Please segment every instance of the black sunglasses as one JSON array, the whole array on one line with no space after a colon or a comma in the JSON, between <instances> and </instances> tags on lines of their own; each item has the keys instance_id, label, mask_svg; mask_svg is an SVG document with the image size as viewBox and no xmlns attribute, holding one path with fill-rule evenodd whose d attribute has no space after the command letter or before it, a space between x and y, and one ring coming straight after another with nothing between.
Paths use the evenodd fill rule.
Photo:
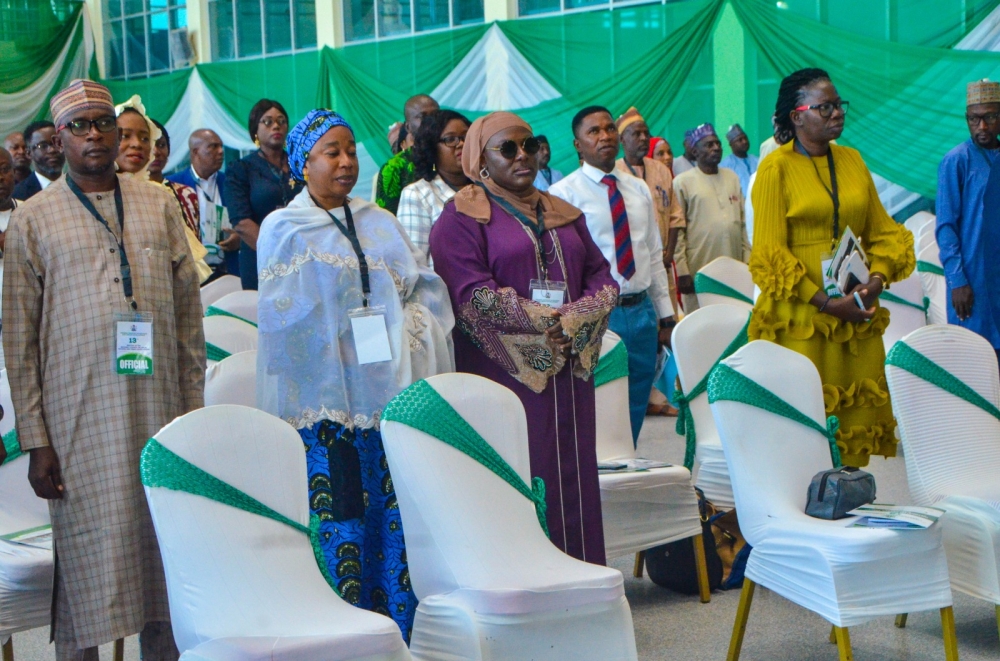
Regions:
<instances>
[{"instance_id":1,"label":"black sunglasses","mask_svg":"<svg viewBox=\"0 0 1000 661\"><path fill-rule=\"evenodd\" d=\"M506 160L513 160L516 156L518 152L518 144L513 140L506 140L498 147L486 147L485 150L498 151ZM519 147L528 155L533 155L537 154L540 148L540 142L534 136L526 138Z\"/></svg>"}]
</instances>

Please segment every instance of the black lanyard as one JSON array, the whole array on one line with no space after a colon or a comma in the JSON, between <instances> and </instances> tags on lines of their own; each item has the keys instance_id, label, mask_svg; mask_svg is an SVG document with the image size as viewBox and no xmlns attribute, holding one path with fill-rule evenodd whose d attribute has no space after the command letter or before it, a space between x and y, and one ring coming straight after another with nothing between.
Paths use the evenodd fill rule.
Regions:
<instances>
[{"instance_id":1,"label":"black lanyard","mask_svg":"<svg viewBox=\"0 0 1000 661\"><path fill-rule=\"evenodd\" d=\"M531 231L532 235L536 237L535 244L543 271L543 279L547 279L548 263L542 243L542 237L545 231L544 226L544 213L540 204L536 207L537 221L533 222L507 201L490 193L483 184L476 182L487 193L488 197L494 201Z\"/></svg>"},{"instance_id":2,"label":"black lanyard","mask_svg":"<svg viewBox=\"0 0 1000 661\"><path fill-rule=\"evenodd\" d=\"M355 252L358 259L363 293L363 307L369 307L370 287L369 270L365 255L357 235L352 213L349 207L349 203L345 202L343 209L345 213L346 226L337 218L331 210L327 211L334 223L341 232L350 242Z\"/></svg>"},{"instance_id":3,"label":"black lanyard","mask_svg":"<svg viewBox=\"0 0 1000 661\"><path fill-rule=\"evenodd\" d=\"M121 233L121 239L115 238L119 248L120 260L121 279L125 298L133 309L137 309L137 305L133 299L133 292L131 270L124 243L124 205L119 181L116 176L114 197L119 226ZM113 237L115 236L107 221L96 209L91 201L82 191L72 177L67 175L67 182L69 187L87 210Z\"/></svg>"},{"instance_id":4,"label":"black lanyard","mask_svg":"<svg viewBox=\"0 0 1000 661\"><path fill-rule=\"evenodd\" d=\"M795 146L801 153L807 157L812 164L816 172L818 178L821 184L831 198L833 205L833 220L834 220L832 245L836 245L840 235L839 220L840 222L840 205L838 189L832 145L828 145L827 159L830 172L831 187L827 187L821 176L816 163L802 145L796 137Z\"/></svg>"}]
</instances>

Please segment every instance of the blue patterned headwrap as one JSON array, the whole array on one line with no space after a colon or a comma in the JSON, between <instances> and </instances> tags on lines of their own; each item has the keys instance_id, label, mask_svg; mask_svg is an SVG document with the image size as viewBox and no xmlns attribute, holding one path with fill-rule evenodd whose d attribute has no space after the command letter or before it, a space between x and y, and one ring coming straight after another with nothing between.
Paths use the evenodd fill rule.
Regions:
<instances>
[{"instance_id":1,"label":"blue patterned headwrap","mask_svg":"<svg viewBox=\"0 0 1000 661\"><path fill-rule=\"evenodd\" d=\"M353 133L353 130L343 117L333 111L325 109L313 109L288 133L287 144L290 171L293 177L298 180L304 180L303 169L306 163L310 152L313 147L325 133L337 126L344 126Z\"/></svg>"}]
</instances>

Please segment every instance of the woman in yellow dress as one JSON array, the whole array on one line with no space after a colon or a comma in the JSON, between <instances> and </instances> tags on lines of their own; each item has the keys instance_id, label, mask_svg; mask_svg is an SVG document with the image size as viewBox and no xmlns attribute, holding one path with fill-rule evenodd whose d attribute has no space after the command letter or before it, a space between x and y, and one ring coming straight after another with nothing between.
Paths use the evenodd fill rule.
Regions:
<instances>
[{"instance_id":1,"label":"woman in yellow dress","mask_svg":"<svg viewBox=\"0 0 1000 661\"><path fill-rule=\"evenodd\" d=\"M915 266L912 234L886 214L868 170L857 150L832 144L843 131L848 104L840 98L826 71L805 68L783 79L776 108L776 133L783 145L761 162L752 194L755 217L751 272L761 292L754 309L749 330L750 339L768 339L811 358L821 376L827 413L840 419L837 441L845 466L866 466L870 455L896 456L895 426L885 379L882 336L889 322L889 312L877 305L882 288L909 275ZM848 226L859 239L870 261L870 279L843 297L830 298L825 292L821 263L835 249ZM865 308L857 306L854 293L859 293Z\"/></svg>"}]
</instances>

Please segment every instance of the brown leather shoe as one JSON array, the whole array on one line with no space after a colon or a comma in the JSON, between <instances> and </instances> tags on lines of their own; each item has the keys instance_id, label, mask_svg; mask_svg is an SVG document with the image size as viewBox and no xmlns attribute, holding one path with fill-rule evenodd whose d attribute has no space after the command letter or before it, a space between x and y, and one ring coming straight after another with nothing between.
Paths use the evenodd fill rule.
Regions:
<instances>
[{"instance_id":1,"label":"brown leather shoe","mask_svg":"<svg viewBox=\"0 0 1000 661\"><path fill-rule=\"evenodd\" d=\"M660 405L650 403L647 406L646 416L676 417L679 413L679 411L668 403Z\"/></svg>"}]
</instances>

